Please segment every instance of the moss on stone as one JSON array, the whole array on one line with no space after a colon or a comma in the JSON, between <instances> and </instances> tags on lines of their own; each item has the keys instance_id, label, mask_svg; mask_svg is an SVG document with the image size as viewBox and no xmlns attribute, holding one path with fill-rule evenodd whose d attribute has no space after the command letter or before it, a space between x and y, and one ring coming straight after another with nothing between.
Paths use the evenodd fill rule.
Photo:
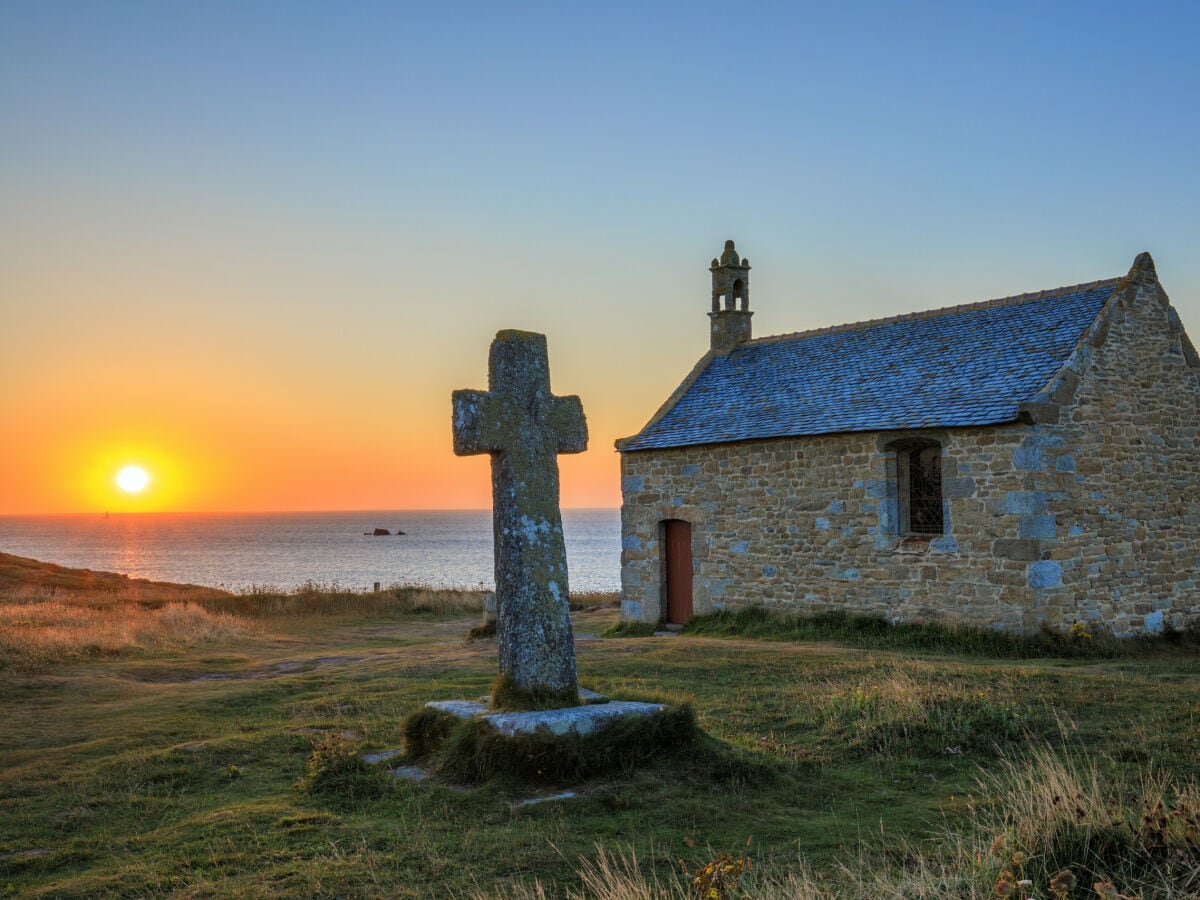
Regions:
<instances>
[{"instance_id":1,"label":"moss on stone","mask_svg":"<svg viewBox=\"0 0 1200 900\"><path fill-rule=\"evenodd\" d=\"M500 673L493 682L489 707L493 712L544 710L557 709L577 706L579 702L578 689L560 692L544 689L529 690L518 687L512 675L507 673Z\"/></svg>"},{"instance_id":2,"label":"moss on stone","mask_svg":"<svg viewBox=\"0 0 1200 900\"><path fill-rule=\"evenodd\" d=\"M464 720L449 736L441 752L437 755L436 772L440 777L463 783L481 783L497 778L508 778L537 783L569 782L633 768L662 754L686 751L692 747L702 734L696 726L694 711L690 705L678 705L651 716L633 716L617 720L605 728L587 735L554 734L544 730L507 737L481 719Z\"/></svg>"}]
</instances>

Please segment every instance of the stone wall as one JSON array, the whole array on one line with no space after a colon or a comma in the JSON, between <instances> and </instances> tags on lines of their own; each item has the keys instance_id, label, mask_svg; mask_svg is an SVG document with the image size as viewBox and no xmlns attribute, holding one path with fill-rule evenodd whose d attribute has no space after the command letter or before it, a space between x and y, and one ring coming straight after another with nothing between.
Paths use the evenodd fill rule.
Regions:
<instances>
[{"instance_id":1,"label":"stone wall","mask_svg":"<svg viewBox=\"0 0 1200 900\"><path fill-rule=\"evenodd\" d=\"M1104 622L1119 634L1152 632L1200 621L1200 588L1196 585L1200 563L1200 368L1179 320L1151 270L1122 293L1085 341L1067 379L1079 383L1059 414L1060 424L1044 427L1040 444L1050 452L1025 455L1022 471L1032 489L1045 497L1045 516L1055 527L1055 540L1047 547L1046 584L1035 597L1051 625L1076 620Z\"/></svg>"},{"instance_id":2,"label":"stone wall","mask_svg":"<svg viewBox=\"0 0 1200 900\"><path fill-rule=\"evenodd\" d=\"M1200 413L1200 369L1165 296L1152 278L1123 288L1068 365L1069 372L1031 421L998 426L900 432L851 433L622 453L623 618L654 622L664 611L662 521L677 518L693 523L695 614L749 604L805 610L843 609L911 621L939 620L1022 631L1101 621L1121 635L1200 623ZM918 435L941 443L946 535L929 540L899 535L895 441Z\"/></svg>"}]
</instances>

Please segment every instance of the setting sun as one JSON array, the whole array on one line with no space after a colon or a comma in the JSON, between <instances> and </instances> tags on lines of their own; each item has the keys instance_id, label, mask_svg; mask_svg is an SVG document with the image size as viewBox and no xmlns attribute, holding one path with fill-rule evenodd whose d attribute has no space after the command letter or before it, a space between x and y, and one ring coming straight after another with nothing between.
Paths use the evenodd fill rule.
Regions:
<instances>
[{"instance_id":1,"label":"setting sun","mask_svg":"<svg viewBox=\"0 0 1200 900\"><path fill-rule=\"evenodd\" d=\"M121 489L128 493L138 493L145 489L149 482L150 476L142 467L130 465L123 468L116 476L116 482Z\"/></svg>"}]
</instances>

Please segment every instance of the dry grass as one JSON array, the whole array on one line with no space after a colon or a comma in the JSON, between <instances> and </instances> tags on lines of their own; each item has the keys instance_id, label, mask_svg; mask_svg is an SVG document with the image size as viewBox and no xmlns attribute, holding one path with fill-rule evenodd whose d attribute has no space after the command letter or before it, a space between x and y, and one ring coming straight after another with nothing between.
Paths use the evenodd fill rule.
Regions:
<instances>
[{"instance_id":1,"label":"dry grass","mask_svg":"<svg viewBox=\"0 0 1200 900\"><path fill-rule=\"evenodd\" d=\"M614 608L620 606L620 591L571 591L569 602L571 610L585 610L601 608Z\"/></svg>"},{"instance_id":2,"label":"dry grass","mask_svg":"<svg viewBox=\"0 0 1200 900\"><path fill-rule=\"evenodd\" d=\"M395 585L378 592L351 591L309 583L291 592L260 590L239 594L203 587L144 581L116 574L73 569L0 553L0 668L33 671L89 658L166 652L208 644L229 644L252 637L263 637L268 626L303 617L374 618L404 615L446 616L483 613L483 591Z\"/></svg>"},{"instance_id":3,"label":"dry grass","mask_svg":"<svg viewBox=\"0 0 1200 900\"><path fill-rule=\"evenodd\" d=\"M424 614L439 616L483 614L484 592L475 590L434 588L426 585L394 585L378 592L345 590L332 586L308 584L289 592L258 590L242 594L213 597L202 601L205 608L215 612L225 612L253 618L270 618L302 616L384 617L393 615Z\"/></svg>"},{"instance_id":4,"label":"dry grass","mask_svg":"<svg viewBox=\"0 0 1200 900\"><path fill-rule=\"evenodd\" d=\"M1014 881L1028 879L1037 893L1053 895L1052 883L1056 874L1068 869L1081 886L1113 885L1116 893L1169 898L1200 897L1200 783L1179 780L1153 768L1142 770L1134 781L1106 781L1093 763L1061 758L1042 746L1026 761L1005 760L999 768L980 776L979 793L991 802L980 812L974 846L959 846L1001 881L1006 871Z\"/></svg>"},{"instance_id":5,"label":"dry grass","mask_svg":"<svg viewBox=\"0 0 1200 900\"><path fill-rule=\"evenodd\" d=\"M226 591L202 586L161 582L131 578L122 574L70 568L0 552L0 600L88 597L118 597L124 600L137 600L154 599L160 602L194 600L228 595Z\"/></svg>"},{"instance_id":6,"label":"dry grass","mask_svg":"<svg viewBox=\"0 0 1200 900\"><path fill-rule=\"evenodd\" d=\"M863 753L890 755L921 747L932 753L990 752L1026 738L1031 729L1045 731L1053 724L1046 712L1030 702L1019 704L953 677L937 677L931 670L919 677L898 667L882 667L875 679L849 687L839 681L829 682L821 693L827 698L822 707L822 729Z\"/></svg>"},{"instance_id":7,"label":"dry grass","mask_svg":"<svg viewBox=\"0 0 1200 900\"><path fill-rule=\"evenodd\" d=\"M1043 746L1022 762L1011 758L979 776L976 815L966 832L949 833L933 847L902 844L881 856L865 841L855 857L818 876L801 859L792 867L763 870L753 867L720 890L697 890L696 872L676 871L662 877L643 867L632 849L612 851L599 846L594 857L578 861L579 887L565 890L536 881L473 894L473 900L540 900L561 896L574 900L683 900L700 897L764 900L844 898L911 898L917 900L1008 898L1120 898L1151 897L1172 900L1200 897L1200 785L1190 781L1177 784L1162 773L1143 772L1131 783L1107 783L1093 763L1065 760Z\"/></svg>"},{"instance_id":8,"label":"dry grass","mask_svg":"<svg viewBox=\"0 0 1200 900\"><path fill-rule=\"evenodd\" d=\"M448 616L483 612L482 592L398 586L378 592L341 591L309 585L290 593L259 592L235 595L217 591L198 594L195 600L179 601L171 590L159 595L140 586L132 589L73 590L36 584L12 584L0 596L0 669L40 670L67 662L103 656L132 655L176 650L207 644L228 644L252 637L263 637L268 626L305 617L376 618L403 615Z\"/></svg>"},{"instance_id":9,"label":"dry grass","mask_svg":"<svg viewBox=\"0 0 1200 900\"><path fill-rule=\"evenodd\" d=\"M228 644L254 635L258 630L249 623L228 614L211 612L191 603L172 602L152 607L130 602L105 602L96 604L57 600L0 602L0 669L11 668L30 670L87 658L178 649L205 644Z\"/></svg>"}]
</instances>

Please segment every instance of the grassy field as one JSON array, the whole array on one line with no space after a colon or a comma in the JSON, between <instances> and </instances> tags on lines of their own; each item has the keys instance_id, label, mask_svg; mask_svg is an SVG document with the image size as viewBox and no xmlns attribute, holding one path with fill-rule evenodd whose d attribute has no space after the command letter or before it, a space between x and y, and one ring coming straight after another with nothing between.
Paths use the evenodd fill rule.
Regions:
<instances>
[{"instance_id":1,"label":"grassy field","mask_svg":"<svg viewBox=\"0 0 1200 900\"><path fill-rule=\"evenodd\" d=\"M495 642L462 640L479 616L479 595L414 588L359 594L310 591L253 595L78 581L46 568L57 585L11 576L0 592L0 890L26 896L688 897L700 886L714 897L1016 897L1024 878L1037 898L1118 896L1200 897L1200 659L1190 643L1108 656L994 653L919 637L888 647L857 647L853 629L834 640L745 638L721 622L708 635L598 638L617 618L596 596L574 615L581 681L609 695L689 700L711 742L584 785L493 783L472 790L368 774L350 791L304 787L315 747L360 753L399 748L400 720L427 700L480 696L495 678ZM571 787L576 797L521 805ZM3 556L0 573L22 565Z\"/></svg>"}]
</instances>

